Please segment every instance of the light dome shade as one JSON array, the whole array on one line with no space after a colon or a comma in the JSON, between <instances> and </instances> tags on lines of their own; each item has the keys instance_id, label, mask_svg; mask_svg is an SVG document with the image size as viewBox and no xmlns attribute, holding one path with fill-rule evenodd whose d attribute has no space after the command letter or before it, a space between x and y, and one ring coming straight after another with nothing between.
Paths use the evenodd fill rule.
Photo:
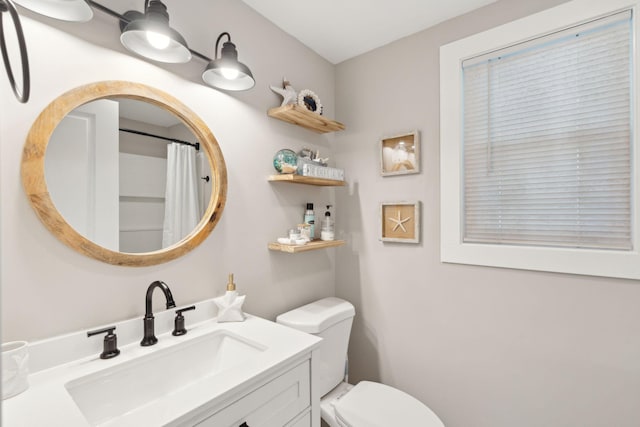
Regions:
<instances>
[{"instance_id":1,"label":"light dome shade","mask_svg":"<svg viewBox=\"0 0 640 427\"><path fill-rule=\"evenodd\" d=\"M84 0L14 0L15 3L34 12L48 17L66 21L79 22L86 22L92 19L93 15L93 11L90 5Z\"/></svg>"},{"instance_id":2,"label":"light dome shade","mask_svg":"<svg viewBox=\"0 0 640 427\"><path fill-rule=\"evenodd\" d=\"M121 42L127 49L137 54L149 59L161 62L170 63L186 63L193 57L184 38L178 32L172 28L167 26L163 27L156 25L143 18L130 22L125 28L121 35ZM169 42L166 48L159 49L150 44L147 32L151 31L159 35L165 36L169 38Z\"/></svg>"},{"instance_id":3,"label":"light dome shade","mask_svg":"<svg viewBox=\"0 0 640 427\"><path fill-rule=\"evenodd\" d=\"M169 45L171 41L170 37L164 34L149 30L146 33L147 42L157 49L166 49Z\"/></svg>"},{"instance_id":4,"label":"light dome shade","mask_svg":"<svg viewBox=\"0 0 640 427\"><path fill-rule=\"evenodd\" d=\"M241 91L251 89L255 84L255 80L251 72L247 66L237 61L233 63L222 58L211 61L206 68L202 75L202 79L210 86L221 89L231 91ZM230 79L224 76L229 68L237 70L237 77Z\"/></svg>"},{"instance_id":5,"label":"light dome shade","mask_svg":"<svg viewBox=\"0 0 640 427\"><path fill-rule=\"evenodd\" d=\"M249 68L245 65L237 60L238 56L236 46L231 41L231 35L227 32L223 32L217 38L215 48L215 55L214 59L210 61L202 75L202 79L209 85L216 88L231 91L241 91L251 89L255 84L255 80ZM223 43L219 58L217 57L219 44L221 39L226 36L229 40Z\"/></svg>"}]
</instances>

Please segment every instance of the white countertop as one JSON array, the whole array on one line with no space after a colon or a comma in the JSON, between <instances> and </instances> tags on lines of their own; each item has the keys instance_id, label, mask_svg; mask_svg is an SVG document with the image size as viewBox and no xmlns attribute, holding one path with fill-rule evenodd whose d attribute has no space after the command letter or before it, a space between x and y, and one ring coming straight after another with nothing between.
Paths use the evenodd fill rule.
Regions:
<instances>
[{"instance_id":1,"label":"white countertop","mask_svg":"<svg viewBox=\"0 0 640 427\"><path fill-rule=\"evenodd\" d=\"M222 408L243 395L253 384L257 384L277 374L285 365L304 361L321 340L316 337L251 315L243 322L218 323L215 318L201 319L212 314L211 299L195 305L201 313L196 317L194 312L185 312L187 335L176 337L171 335L173 311L168 311L156 316L158 344L145 348L139 345L142 334L142 319L133 319L116 324L116 333L122 332L125 338L119 346L121 352L119 356L106 360L98 358L102 348L102 339L98 337L87 338L85 331L54 338L30 344L31 370L29 377L29 388L24 392L2 402L2 426L7 427L37 427L48 426L83 427L90 426L65 387L69 381L116 366L162 349L177 346L184 342L217 330L225 330L264 346L265 350L240 364L183 388L166 398L145 405L143 409L116 419L104 425L146 427L166 425L177 426L197 413L217 407ZM88 349L94 354L77 357L79 353L86 353ZM171 375L171 372L158 372L158 375ZM194 324L189 318L200 321ZM50 366L52 361L61 363Z\"/></svg>"}]
</instances>

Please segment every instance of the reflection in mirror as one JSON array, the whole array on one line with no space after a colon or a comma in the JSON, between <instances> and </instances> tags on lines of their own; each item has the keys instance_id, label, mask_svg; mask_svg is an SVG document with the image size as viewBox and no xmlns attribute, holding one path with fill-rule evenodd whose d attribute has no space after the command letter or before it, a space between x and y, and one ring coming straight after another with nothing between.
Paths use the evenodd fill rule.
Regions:
<instances>
[{"instance_id":1,"label":"reflection in mirror","mask_svg":"<svg viewBox=\"0 0 640 427\"><path fill-rule=\"evenodd\" d=\"M201 244L217 224L225 205L227 183L226 166L218 143L208 127L197 115L177 99L162 91L142 84L122 81L103 81L75 88L54 99L40 114L29 131L22 156L21 174L25 192L37 216L55 237L79 253L110 264L128 266L146 266L160 264L182 256Z\"/></svg>"},{"instance_id":2,"label":"reflection in mirror","mask_svg":"<svg viewBox=\"0 0 640 427\"><path fill-rule=\"evenodd\" d=\"M203 179L211 175L207 159L191 131L173 114L146 102L122 98L95 100L74 109L56 127L48 144L45 159L45 177L53 203L64 218L77 232L97 244L110 250L127 253L142 253L155 251L171 246L192 232L200 221L211 196L211 182Z\"/></svg>"}]
</instances>

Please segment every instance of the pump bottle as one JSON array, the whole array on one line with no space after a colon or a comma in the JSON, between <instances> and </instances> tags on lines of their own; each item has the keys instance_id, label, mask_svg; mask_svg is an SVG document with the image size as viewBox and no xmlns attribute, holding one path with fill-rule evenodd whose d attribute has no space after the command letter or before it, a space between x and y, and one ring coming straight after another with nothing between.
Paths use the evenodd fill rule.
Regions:
<instances>
[{"instance_id":1,"label":"pump bottle","mask_svg":"<svg viewBox=\"0 0 640 427\"><path fill-rule=\"evenodd\" d=\"M233 281L233 274L229 274L226 293L222 296L214 299L214 302L218 308L218 316L217 318L218 322L227 322L242 321L246 319L242 310L242 306L246 296L239 296L234 282Z\"/></svg>"},{"instance_id":2,"label":"pump bottle","mask_svg":"<svg viewBox=\"0 0 640 427\"><path fill-rule=\"evenodd\" d=\"M331 205L326 206L327 209L325 213L324 219L322 220L321 231L321 240L326 241L330 241L334 240L335 236L334 227L334 223L329 210Z\"/></svg>"}]
</instances>

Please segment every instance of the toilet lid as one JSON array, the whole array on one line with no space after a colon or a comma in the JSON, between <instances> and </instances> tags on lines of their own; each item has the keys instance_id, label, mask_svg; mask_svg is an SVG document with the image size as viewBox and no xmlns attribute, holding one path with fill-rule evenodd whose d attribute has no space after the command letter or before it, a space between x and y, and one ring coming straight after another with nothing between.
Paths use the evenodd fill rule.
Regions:
<instances>
[{"instance_id":1,"label":"toilet lid","mask_svg":"<svg viewBox=\"0 0 640 427\"><path fill-rule=\"evenodd\" d=\"M362 381L355 386L334 404L337 421L348 427L388 427L401 426L444 427L444 425L436 415L425 405L413 397L395 388L374 382Z\"/></svg>"}]
</instances>

